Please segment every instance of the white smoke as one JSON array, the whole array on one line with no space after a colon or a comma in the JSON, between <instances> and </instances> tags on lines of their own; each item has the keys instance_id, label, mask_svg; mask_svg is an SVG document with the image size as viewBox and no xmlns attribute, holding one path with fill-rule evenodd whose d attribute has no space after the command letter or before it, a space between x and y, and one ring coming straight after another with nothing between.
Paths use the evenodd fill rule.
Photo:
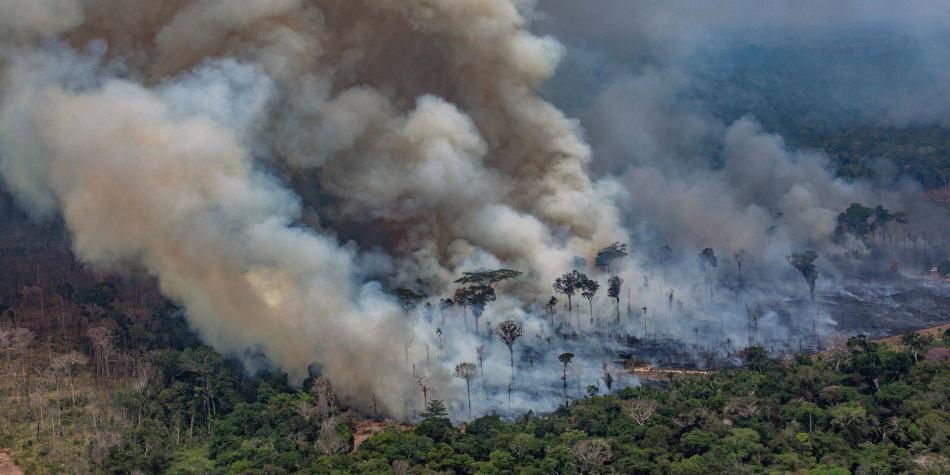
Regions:
<instances>
[{"instance_id":1,"label":"white smoke","mask_svg":"<svg viewBox=\"0 0 950 475\"><path fill-rule=\"evenodd\" d=\"M517 383L510 408L549 407L558 400L558 352L575 351L576 385L594 384L605 351L622 345L603 339L593 347L555 336L557 321L576 320L574 331L598 330L581 321L586 303L576 295L577 308L546 319L543 307L555 277L614 241L643 244L618 272L634 295L620 330L632 334L648 321L632 319L647 307L652 332L682 335L738 308L705 305L695 269L670 275L641 265L657 238L692 258L702 247L715 247L724 261L741 250L763 263L783 263L786 254L810 246L832 254L846 249L829 241L840 209L874 195L869 186L836 180L825 155L792 150L749 117L726 124L682 96L691 79L665 57L687 51L704 34L703 19L729 25L722 11L680 2L627 22L627 14L592 22L637 64L599 92L583 116L599 159L594 162L580 125L538 95L567 50L553 38L529 32L529 21L544 20L533 0L459 0L448 2L389 0L0 0L0 176L25 208L39 218L61 215L73 236L76 253L84 261L106 270L144 269L157 278L165 295L183 304L190 322L208 343L255 368L263 359L302 381L312 363L327 376L348 403L407 418L419 405L415 376L424 376L436 397L457 400L463 383L449 376L457 362L477 360L477 347L487 345L484 380L493 390L478 405L487 410L509 405L499 388ZM523 278L499 285L499 299L482 315L478 330L455 309L430 324L422 308L406 313L388 293L399 286L427 295L431 304L450 296L462 271L504 267L524 271ZM519 356L516 381L506 370L507 350L497 339L485 341L486 327L509 317L525 323ZM547 0L539 5L569 11L574 23L558 32L577 40L577 17L621 11L630 2L612 2L598 14L582 3ZM807 12L775 6L763 15L767 21L790 18L809 26L816 22ZM602 290L590 309L595 315L612 314ZM885 195L886 203L900 203L906 192ZM736 336L737 318L721 333ZM590 166L605 178L591 178ZM635 243L624 226L635 228Z\"/></svg>"},{"instance_id":2,"label":"white smoke","mask_svg":"<svg viewBox=\"0 0 950 475\"><path fill-rule=\"evenodd\" d=\"M510 290L532 298L573 260L623 236L609 186L597 186L585 172L591 154L573 124L534 91L552 73L562 52L556 41L528 34L522 15L530 6L509 0L472 0L444 3L270 0L141 2L111 0L0 3L0 68L4 76L0 93L0 171L7 186L35 216L61 215L72 234L77 256L99 268L118 271L140 267L157 277L163 293L184 306L190 322L208 343L253 365L263 357L300 382L313 362L349 403L406 417L414 405L412 364L437 346L432 328L406 316L384 288L404 286L436 295L451 293L451 282L463 271L490 265L520 269L529 276ZM446 388L455 360L422 368L433 388ZM471 355L476 341L461 330L449 341L455 355ZM504 296L496 307L523 315L516 300Z\"/></svg>"}]
</instances>

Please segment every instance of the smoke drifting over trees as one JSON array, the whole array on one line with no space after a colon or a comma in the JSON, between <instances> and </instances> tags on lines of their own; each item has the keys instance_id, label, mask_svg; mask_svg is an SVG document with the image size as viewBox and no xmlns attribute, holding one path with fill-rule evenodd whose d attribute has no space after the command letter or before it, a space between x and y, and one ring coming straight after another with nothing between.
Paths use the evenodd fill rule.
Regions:
<instances>
[{"instance_id":1,"label":"smoke drifting over trees","mask_svg":"<svg viewBox=\"0 0 950 475\"><path fill-rule=\"evenodd\" d=\"M413 388L387 362L399 363L399 334L425 334L404 320L383 285L436 294L445 292L457 271L501 261L552 278L571 259L622 236L615 207L583 171L591 157L574 124L533 92L552 72L562 52L558 42L528 33L518 4L507 0L471 1L434 5L405 2L308 2L294 0L135 2L104 0L46 0L0 3L3 76L0 168L7 185L36 217L61 215L74 236L78 256L106 270L141 266L158 277L166 295L185 304L189 318L205 339L223 351L245 355L250 366L261 357L303 379L309 363L316 362L346 399L366 405L374 392L393 414L402 412ZM523 283L538 289L545 278Z\"/></svg>"},{"instance_id":2,"label":"smoke drifting over trees","mask_svg":"<svg viewBox=\"0 0 950 475\"><path fill-rule=\"evenodd\" d=\"M704 20L675 1L664 7L637 7L634 2L598 1L596 7L558 0L463 0L437 3L390 0L32 0L0 0L0 180L35 219L63 220L79 259L105 272L143 272L156 277L165 296L184 306L189 322L208 344L244 361L249 370L274 366L301 382L311 367L330 380L345 403L406 418L419 408L419 387L426 402L463 393L477 377L486 396L472 401L478 410L498 406L489 393L507 384L505 366L519 369L512 406L545 409L568 395L568 383L588 384L567 370L599 372L605 353L619 348L622 334L650 320L650 331L683 338L708 321L726 321L717 333L705 332L707 346L744 335L748 301L801 284L785 257L803 248L822 254L822 279L835 277L834 258L870 254L873 243L862 233L841 232L842 214L852 202L882 207L864 222L883 244L902 226L919 241L945 230L948 224L926 218L944 211L919 200L920 185L898 179L886 184L841 179L823 152L798 149L750 115L724 119L688 97L699 81L684 64L700 38L731 25L718 12ZM602 65L608 80L585 99L585 75ZM573 299L578 293L588 300L592 325L583 329ZM763 20L795 24L808 19L778 8ZM726 258L697 270L695 258L704 248ZM598 344L579 350L578 331L598 332ZM730 256L739 256L741 290L733 288ZM498 343L483 318L509 327ZM515 359L514 342L525 346L530 368ZM586 23L582 32L569 22L581 5ZM542 385L554 385L554 398L537 402ZM568 306L560 313L551 284ZM548 99L581 117L569 119ZM505 360L494 347L504 344L511 350ZM565 53L569 59L559 76L553 77ZM630 26L616 25L616 17L637 20ZM929 119L946 117L931 107Z\"/></svg>"}]
</instances>

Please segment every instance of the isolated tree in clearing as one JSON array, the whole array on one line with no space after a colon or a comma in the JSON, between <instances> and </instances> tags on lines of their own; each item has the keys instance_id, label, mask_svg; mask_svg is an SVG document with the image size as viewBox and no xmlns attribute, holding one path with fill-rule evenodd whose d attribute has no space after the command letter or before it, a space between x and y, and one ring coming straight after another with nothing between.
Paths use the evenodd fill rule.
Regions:
<instances>
[{"instance_id":1,"label":"isolated tree in clearing","mask_svg":"<svg viewBox=\"0 0 950 475\"><path fill-rule=\"evenodd\" d=\"M818 272L814 262L818 256L815 251L807 251L786 256L789 264L797 269L802 275L806 281L809 287L811 300L815 302L815 291L816 281L818 277Z\"/></svg>"},{"instance_id":2,"label":"isolated tree in clearing","mask_svg":"<svg viewBox=\"0 0 950 475\"><path fill-rule=\"evenodd\" d=\"M620 323L620 312L619 307L621 287L623 283L623 279L618 276L614 276L609 279L608 284L608 297L615 299L616 323L618 326Z\"/></svg>"},{"instance_id":3,"label":"isolated tree in clearing","mask_svg":"<svg viewBox=\"0 0 950 475\"><path fill-rule=\"evenodd\" d=\"M575 355L570 352L566 352L559 355L558 359L562 366L562 378L563 395L566 402L567 398L566 390L567 386L567 370L568 366L572 361Z\"/></svg>"},{"instance_id":4,"label":"isolated tree in clearing","mask_svg":"<svg viewBox=\"0 0 950 475\"><path fill-rule=\"evenodd\" d=\"M569 273L566 273L556 279L553 286L556 292L567 296L568 301L567 303L569 312L573 312L572 297L578 290L578 284L580 281L580 273L575 270Z\"/></svg>"},{"instance_id":5,"label":"isolated tree in clearing","mask_svg":"<svg viewBox=\"0 0 950 475\"><path fill-rule=\"evenodd\" d=\"M496 330L496 332L508 348L510 353L510 362L513 375L514 364L513 359L513 345L523 334L523 327L521 323L510 320L506 320L499 324Z\"/></svg>"},{"instance_id":6,"label":"isolated tree in clearing","mask_svg":"<svg viewBox=\"0 0 950 475\"><path fill-rule=\"evenodd\" d=\"M463 362L456 365L455 370L456 377L465 380L466 386L468 405L469 417L471 417L471 407L470 384L471 380L478 374L478 371L475 364L470 362Z\"/></svg>"},{"instance_id":7,"label":"isolated tree in clearing","mask_svg":"<svg viewBox=\"0 0 950 475\"><path fill-rule=\"evenodd\" d=\"M581 274L583 278L580 282L579 286L582 294L589 302L591 326L594 322L592 303L593 299L600 287L599 283Z\"/></svg>"}]
</instances>

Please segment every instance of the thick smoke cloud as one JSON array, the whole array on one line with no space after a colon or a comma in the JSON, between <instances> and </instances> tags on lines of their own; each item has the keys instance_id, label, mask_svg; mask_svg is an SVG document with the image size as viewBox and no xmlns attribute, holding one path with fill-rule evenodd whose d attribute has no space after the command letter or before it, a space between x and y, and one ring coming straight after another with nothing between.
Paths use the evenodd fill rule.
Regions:
<instances>
[{"instance_id":1,"label":"thick smoke cloud","mask_svg":"<svg viewBox=\"0 0 950 475\"><path fill-rule=\"evenodd\" d=\"M52 36L63 32L80 24L83 18L83 12L81 6L74 0L39 0L26 2L15 0L2 0L0 4L0 12L4 12L0 19L0 37L6 40L15 39L23 39L27 40Z\"/></svg>"},{"instance_id":2,"label":"thick smoke cloud","mask_svg":"<svg viewBox=\"0 0 950 475\"><path fill-rule=\"evenodd\" d=\"M301 381L312 367L329 377L346 403L407 418L420 407L416 376L460 415L463 383L450 375L457 362L485 359L476 411L550 409L560 401L559 352L574 351L570 396L597 382L601 365L626 346L593 317L617 311L599 293L587 322L582 309L544 310L553 279L615 241L630 243L633 253L618 270L629 296L618 333L680 337L697 347L742 339L746 303L801 294L801 277L784 261L788 253L812 247L826 257L867 252L860 242L832 242L836 215L852 201L874 201L924 217L914 186L900 183L884 190L834 177L828 156L790 146L753 117L725 117L692 93L704 84L689 63L703 44L729 43L738 24L806 30L873 20L928 27L947 15L926 2L913 2L898 13L879 2L775 2L764 8L743 0L715 6L692 2L473 0L422 2L399 0L47 0L0 2L0 179L36 218L63 217L81 259L104 270L150 272L168 297L183 304L191 324L210 345L244 360L251 371L271 364ZM524 277L498 285L499 296L475 328L469 310L404 310L389 293L403 287L436 299L451 296L461 272L502 267L524 271ZM739 299L715 298L694 260L704 247L716 248L724 265L740 250L750 257L749 273L778 274ZM507 349L485 329L509 317L525 324L516 368L507 368ZM911 122L945 117L936 104L925 117L908 117L915 109L898 100L889 120ZM664 243L673 246L678 270L657 269L650 253ZM794 329L774 324L773 337L788 337ZM581 118L570 119L545 97ZM587 269L602 283L609 276Z\"/></svg>"},{"instance_id":3,"label":"thick smoke cloud","mask_svg":"<svg viewBox=\"0 0 950 475\"><path fill-rule=\"evenodd\" d=\"M530 277L510 289L512 296L544 292L555 274L609 242L625 238L609 187L595 184L586 173L591 154L574 124L534 92L553 72L563 52L557 41L528 33L523 15L531 6L507 0L424 3L393 1L210 0L155 2L107 0L48 0L0 3L3 84L0 93L0 171L6 184L36 217L61 215L74 237L75 252L83 260L103 269L143 268L157 277L164 294L184 305L191 323L208 343L255 366L263 359L301 380L313 362L349 403L405 416L413 409L411 365L437 344L431 328L406 317L384 289L403 286L434 295L446 294L461 271L502 265L523 270ZM433 388L448 387L449 361L424 369ZM451 345L457 352L474 353L475 343L460 335ZM518 299L504 297L497 308L517 311Z\"/></svg>"},{"instance_id":4,"label":"thick smoke cloud","mask_svg":"<svg viewBox=\"0 0 950 475\"><path fill-rule=\"evenodd\" d=\"M902 37L912 52L941 50L936 34L947 31L950 10L931 1L909 2L898 7L890 2L865 1L833 2L730 2L711 4L692 2L632 2L605 0L582 4L563 0L542 0L537 30L562 38L568 46L568 60L547 91L549 97L581 117L594 151L594 170L603 175L619 175L626 195L621 204L632 228L646 231L652 245L672 244L694 253L707 246L731 253L742 250L757 258L780 263L789 250L811 246L830 254L845 251L831 242L837 214L851 202L878 203L920 215L941 213L921 202L913 185L901 182L887 190L875 188L869 183L849 182L835 177L830 158L820 152L796 149L761 125L757 118L742 109L749 98L709 90L721 84L710 81L709 61L723 60L720 70L726 70L749 45L778 48L775 65L799 56L794 45L833 41L836 30L876 28L883 38ZM940 123L950 115L940 111L942 81L923 81L924 72L949 71L935 54L914 55L906 77L891 78L892 92L873 84L874 95L851 106L880 123L903 125L910 123ZM836 87L865 89L873 86L842 81ZM845 59L833 69L851 71L856 66ZM817 80L801 70L800 84ZM924 86L911 92L893 84ZM790 91L771 90L772 97L780 97ZM928 107L914 106L928 101Z\"/></svg>"}]
</instances>

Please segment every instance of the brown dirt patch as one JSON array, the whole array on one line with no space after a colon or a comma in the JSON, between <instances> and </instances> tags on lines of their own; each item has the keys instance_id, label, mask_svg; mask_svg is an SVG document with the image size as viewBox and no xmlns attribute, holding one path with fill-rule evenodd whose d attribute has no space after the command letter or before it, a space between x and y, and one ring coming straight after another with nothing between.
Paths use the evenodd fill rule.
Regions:
<instances>
[{"instance_id":1,"label":"brown dirt patch","mask_svg":"<svg viewBox=\"0 0 950 475\"><path fill-rule=\"evenodd\" d=\"M401 431L406 431L412 429L412 426L404 424L398 424L392 421L378 421L370 419L357 421L356 432L354 435L354 446L353 450L356 451L362 443L372 436L385 430L390 427L394 427ZM5 475L1 471L0 475Z\"/></svg>"},{"instance_id":2,"label":"brown dirt patch","mask_svg":"<svg viewBox=\"0 0 950 475\"><path fill-rule=\"evenodd\" d=\"M0 450L0 475L24 475L24 472L20 468L13 464L12 458L4 451Z\"/></svg>"}]
</instances>

